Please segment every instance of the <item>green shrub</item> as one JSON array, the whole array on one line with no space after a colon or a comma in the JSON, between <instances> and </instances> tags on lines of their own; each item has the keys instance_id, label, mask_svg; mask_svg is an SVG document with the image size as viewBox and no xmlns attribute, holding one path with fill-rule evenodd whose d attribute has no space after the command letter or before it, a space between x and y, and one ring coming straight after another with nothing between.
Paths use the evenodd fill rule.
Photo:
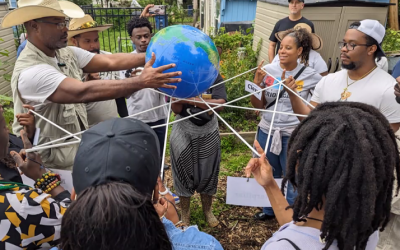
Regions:
<instances>
[{"instance_id":1,"label":"green shrub","mask_svg":"<svg viewBox=\"0 0 400 250\"><path fill-rule=\"evenodd\" d=\"M386 30L386 32L385 37L382 43L382 48L385 52L388 55L393 54L400 53L400 32L390 28Z\"/></svg>"},{"instance_id":2,"label":"green shrub","mask_svg":"<svg viewBox=\"0 0 400 250\"><path fill-rule=\"evenodd\" d=\"M12 131L12 123L14 119L13 100L11 97L0 95L0 104L3 106L4 112L3 116L4 115L8 129L10 130L8 131Z\"/></svg>"},{"instance_id":3,"label":"green shrub","mask_svg":"<svg viewBox=\"0 0 400 250\"><path fill-rule=\"evenodd\" d=\"M249 33L246 36L239 32L231 33L232 34L226 33L224 28L221 28L215 36L211 36L217 47L221 47L223 52L220 59L220 72L224 79L229 79L253 68L257 66L257 58L261 48L261 41L258 43L256 52L253 49L253 34ZM225 108L223 113L221 115L234 129L241 131L254 131L257 126L257 120L258 118L254 111L232 108ZM253 81L255 71L243 75L227 82L225 84L229 100L236 99L250 93L245 91L244 82L247 80ZM249 97L231 104L231 105L246 107L252 107ZM238 51L240 47L244 48L245 54L244 59L239 59L238 55ZM222 124L222 128L226 129Z\"/></svg>"}]
</instances>

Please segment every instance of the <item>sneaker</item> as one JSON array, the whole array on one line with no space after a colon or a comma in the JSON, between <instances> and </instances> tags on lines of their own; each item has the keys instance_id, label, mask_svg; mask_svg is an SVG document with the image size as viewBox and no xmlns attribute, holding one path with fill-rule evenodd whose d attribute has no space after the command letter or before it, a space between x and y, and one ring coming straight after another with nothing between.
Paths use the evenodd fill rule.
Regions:
<instances>
[{"instance_id":1,"label":"sneaker","mask_svg":"<svg viewBox=\"0 0 400 250\"><path fill-rule=\"evenodd\" d=\"M170 191L169 193L173 196L175 203L175 204L179 204L180 201L179 196L178 196Z\"/></svg>"},{"instance_id":2,"label":"sneaker","mask_svg":"<svg viewBox=\"0 0 400 250\"><path fill-rule=\"evenodd\" d=\"M257 220L263 221L270 220L275 218L275 215L269 215L262 212L259 212L254 215L254 219Z\"/></svg>"}]
</instances>

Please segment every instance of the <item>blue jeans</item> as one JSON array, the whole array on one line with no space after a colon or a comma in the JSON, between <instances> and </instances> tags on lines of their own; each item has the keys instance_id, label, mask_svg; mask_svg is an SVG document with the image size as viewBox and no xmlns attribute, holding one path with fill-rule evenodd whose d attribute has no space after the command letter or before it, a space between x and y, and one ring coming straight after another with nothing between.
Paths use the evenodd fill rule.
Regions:
<instances>
[{"instance_id":1,"label":"blue jeans","mask_svg":"<svg viewBox=\"0 0 400 250\"><path fill-rule=\"evenodd\" d=\"M266 155L269 162L273 168L273 174L274 178L282 178L286 173L286 164L288 144L289 136L282 136L282 150L280 154L281 155L277 155L268 151ZM297 192L295 192L291 183L288 183L287 193L286 198L289 204L292 205L297 197ZM257 136L257 140L260 144L265 151L266 140L267 141L268 134L264 133L259 127L258 129ZM268 215L273 216L274 214L272 207L263 208L263 212ZM269 143L268 149L270 150L273 137L271 136Z\"/></svg>"},{"instance_id":2,"label":"blue jeans","mask_svg":"<svg viewBox=\"0 0 400 250\"><path fill-rule=\"evenodd\" d=\"M164 126L162 127L155 128L152 130L154 130L158 138L160 147L160 154L162 158L164 147L165 138L166 132L166 126ZM166 119L162 119L155 122L145 123L151 127L153 126L165 124L166 123Z\"/></svg>"}]
</instances>

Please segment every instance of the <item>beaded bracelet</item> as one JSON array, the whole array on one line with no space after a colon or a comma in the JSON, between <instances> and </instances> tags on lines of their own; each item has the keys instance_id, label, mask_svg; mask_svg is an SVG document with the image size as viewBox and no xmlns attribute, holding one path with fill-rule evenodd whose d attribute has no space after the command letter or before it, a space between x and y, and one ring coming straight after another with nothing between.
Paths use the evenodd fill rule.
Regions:
<instances>
[{"instance_id":1,"label":"beaded bracelet","mask_svg":"<svg viewBox=\"0 0 400 250\"><path fill-rule=\"evenodd\" d=\"M55 173L49 172L43 174L41 179L37 179L37 180L34 185L37 188L42 190L47 193L54 189L55 188L60 185L61 181L60 175Z\"/></svg>"}]
</instances>

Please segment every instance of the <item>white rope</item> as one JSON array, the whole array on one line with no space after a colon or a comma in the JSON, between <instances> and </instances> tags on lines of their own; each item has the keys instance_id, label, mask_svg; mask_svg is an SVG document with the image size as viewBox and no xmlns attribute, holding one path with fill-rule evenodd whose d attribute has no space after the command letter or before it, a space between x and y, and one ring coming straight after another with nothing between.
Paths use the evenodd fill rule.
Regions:
<instances>
[{"instance_id":1,"label":"white rope","mask_svg":"<svg viewBox=\"0 0 400 250\"><path fill-rule=\"evenodd\" d=\"M224 107L226 107L242 109L254 111L267 112L274 113L272 112L275 112L271 110L262 109L247 107L236 106L234 105L224 104ZM276 113L281 114L292 116L305 117L307 117L307 115L296 114L287 112L279 111L274 111L276 112ZM200 101L191 100L191 102L200 103L204 103ZM220 105L218 104L208 103L212 106L215 105ZM185 100L183 99L178 99L181 100Z\"/></svg>"},{"instance_id":2,"label":"white rope","mask_svg":"<svg viewBox=\"0 0 400 250\"><path fill-rule=\"evenodd\" d=\"M33 152L41 150L54 148L59 147L75 144L79 143L81 142L76 140L74 141L63 143L52 145L45 146L41 147L38 147L24 150L27 152L25 153Z\"/></svg>"},{"instance_id":3,"label":"white rope","mask_svg":"<svg viewBox=\"0 0 400 250\"><path fill-rule=\"evenodd\" d=\"M276 111L278 104L278 98L277 100L276 98L276 103L275 103L273 112L271 120L270 125L268 136L266 142L266 144L264 148L264 152L268 152L269 141L270 141L272 131L275 117ZM279 81L279 86L277 94L277 98L279 97L279 95L281 88L283 84L280 82Z\"/></svg>"},{"instance_id":4,"label":"white rope","mask_svg":"<svg viewBox=\"0 0 400 250\"><path fill-rule=\"evenodd\" d=\"M34 147L32 148L35 148L45 146L52 144L56 142L62 141L68 138L70 138L73 136L71 135L67 135L67 136L60 138L46 143L40 144L42 145L38 145ZM72 135L79 135L83 134L86 130L85 130L74 134Z\"/></svg>"},{"instance_id":5,"label":"white rope","mask_svg":"<svg viewBox=\"0 0 400 250\"><path fill-rule=\"evenodd\" d=\"M32 110L30 110L27 112L31 112L38 116L49 123L58 128L64 132L65 132L71 136L73 136L75 138L79 141L81 140L80 138L74 135L70 132L61 127L48 119L43 116Z\"/></svg>"},{"instance_id":6,"label":"white rope","mask_svg":"<svg viewBox=\"0 0 400 250\"><path fill-rule=\"evenodd\" d=\"M244 144L245 142L245 144L249 149L253 151L253 153L260 157L260 156L256 150L251 146L250 146L244 138L238 134L238 132L229 125L218 113L218 112L213 109L214 114L230 129ZM205 101L200 96L200 98L206 106L207 105L211 110L211 106Z\"/></svg>"},{"instance_id":7,"label":"white rope","mask_svg":"<svg viewBox=\"0 0 400 250\"><path fill-rule=\"evenodd\" d=\"M164 141L163 153L162 157L161 170L161 179L163 179L165 158L167 145L168 133L168 126L171 114L171 108L172 104L170 101L169 105L168 114L166 124L166 131Z\"/></svg>"},{"instance_id":8,"label":"white rope","mask_svg":"<svg viewBox=\"0 0 400 250\"><path fill-rule=\"evenodd\" d=\"M248 73L257 69L259 67L255 67L255 68L249 70L238 75L223 81L210 87L209 89L213 88L220 85L232 80L238 77Z\"/></svg>"},{"instance_id":9,"label":"white rope","mask_svg":"<svg viewBox=\"0 0 400 250\"><path fill-rule=\"evenodd\" d=\"M309 105L313 108L315 108L315 106L314 106L302 97L296 92L291 89L284 84L281 85L283 86L288 90L290 91L298 97ZM269 73L264 69L262 67L262 70L270 76L274 78L275 80L280 81L274 77L274 76ZM283 81L282 82L283 84Z\"/></svg>"},{"instance_id":10,"label":"white rope","mask_svg":"<svg viewBox=\"0 0 400 250\"><path fill-rule=\"evenodd\" d=\"M172 122L168 124L171 125L175 123L180 122L203 113L211 111L220 107L222 107L224 106L248 97L255 94L263 91L273 87L279 84L280 83L275 83L277 84L274 84L265 88L261 89L238 98L228 102L224 104L219 104L216 106L209 108L211 109L204 110L200 112L189 116L183 117L180 119ZM152 129L156 128L161 127L166 125L162 124L160 125L156 125L151 127Z\"/></svg>"}]
</instances>

